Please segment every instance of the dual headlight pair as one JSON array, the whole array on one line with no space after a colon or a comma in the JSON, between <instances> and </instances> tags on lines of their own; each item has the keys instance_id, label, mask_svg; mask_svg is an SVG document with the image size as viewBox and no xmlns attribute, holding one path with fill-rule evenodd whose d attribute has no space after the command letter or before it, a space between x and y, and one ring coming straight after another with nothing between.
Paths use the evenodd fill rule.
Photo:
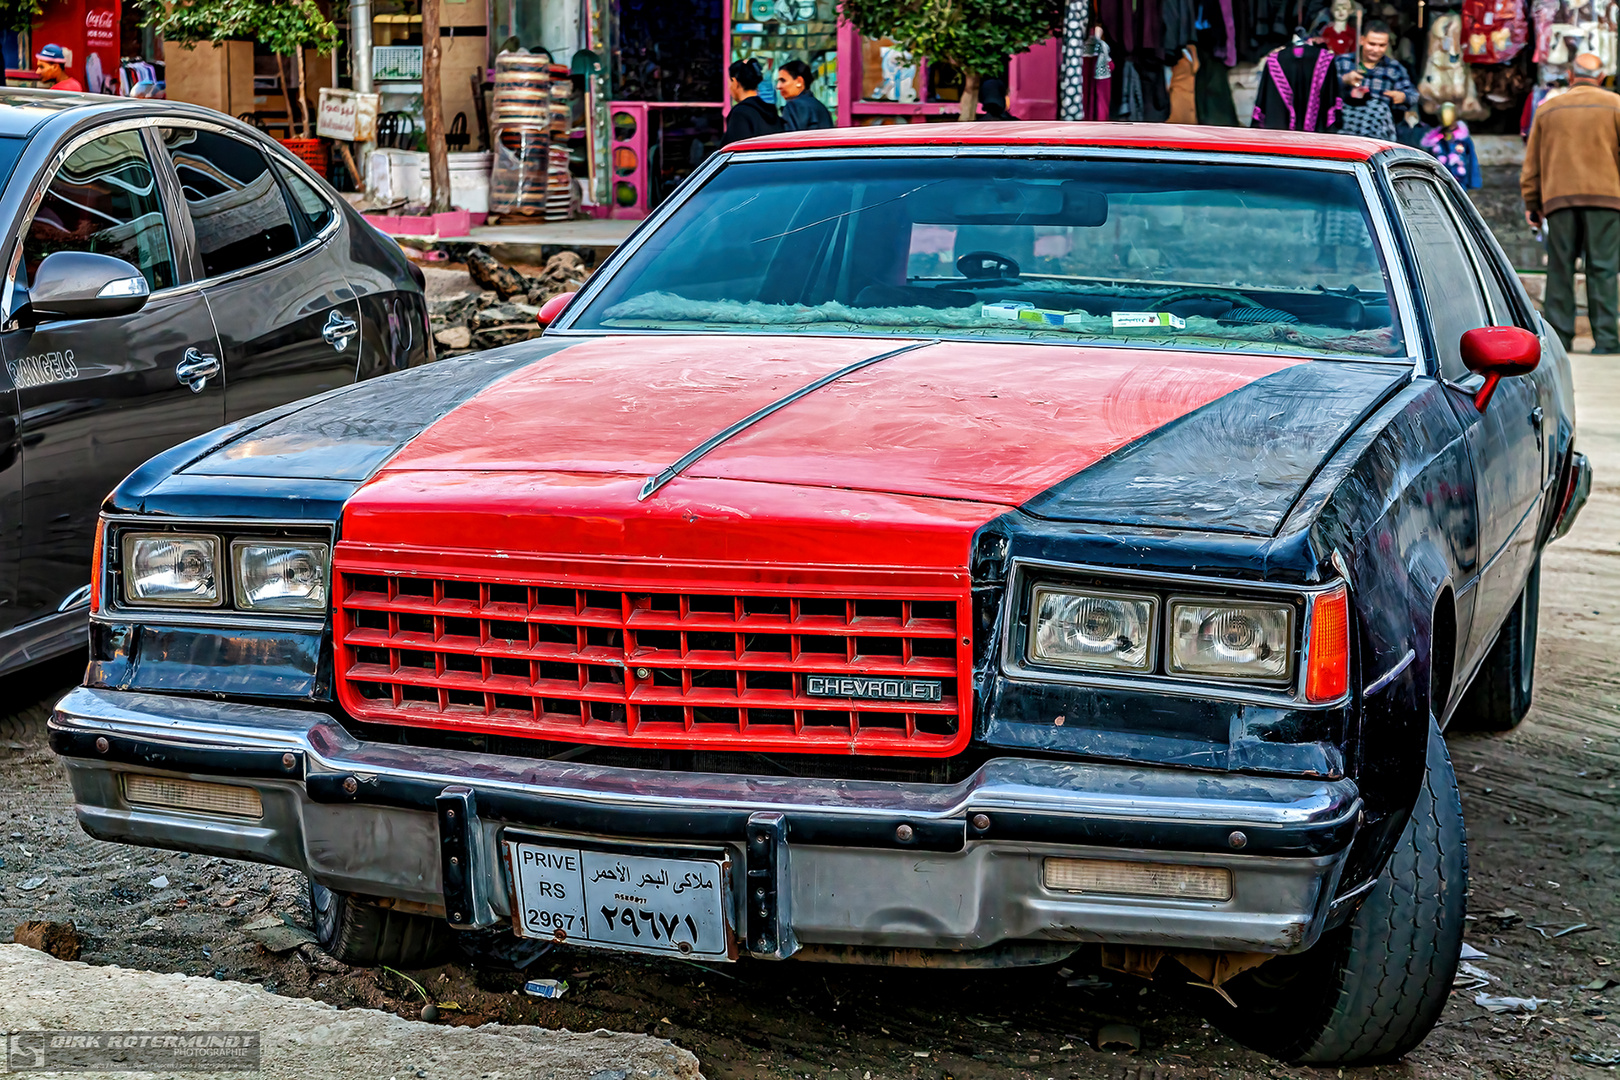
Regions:
<instances>
[{"instance_id":1,"label":"dual headlight pair","mask_svg":"<svg viewBox=\"0 0 1620 1080\"><path fill-rule=\"evenodd\" d=\"M123 599L126 604L206 608L224 607L229 597L231 606L244 611L305 614L325 612L329 598L330 547L324 543L284 540L234 539L229 546L230 561L229 584L222 560L222 538L206 534L158 533L127 533L121 536Z\"/></svg>"},{"instance_id":2,"label":"dual headlight pair","mask_svg":"<svg viewBox=\"0 0 1620 1080\"><path fill-rule=\"evenodd\" d=\"M1295 606L1287 603L1168 597L1167 601L1165 671L1172 675L1286 685L1294 677ZM1158 596L1039 586L1033 589L1028 653L1029 661L1056 666L1119 673L1149 673L1155 670L1160 623Z\"/></svg>"}]
</instances>

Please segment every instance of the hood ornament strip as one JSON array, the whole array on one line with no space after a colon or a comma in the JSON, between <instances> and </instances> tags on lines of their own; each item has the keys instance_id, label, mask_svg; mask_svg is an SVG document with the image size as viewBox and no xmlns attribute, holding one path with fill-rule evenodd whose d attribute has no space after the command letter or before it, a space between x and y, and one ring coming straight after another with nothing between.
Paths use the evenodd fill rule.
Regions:
<instances>
[{"instance_id":1,"label":"hood ornament strip","mask_svg":"<svg viewBox=\"0 0 1620 1080\"><path fill-rule=\"evenodd\" d=\"M646 480L637 497L638 501L644 501L697 461L738 434L777 411L823 387L861 369L914 350L940 343L937 338L912 343L854 362L819 378L799 388L724 429L697 446L662 471Z\"/></svg>"}]
</instances>

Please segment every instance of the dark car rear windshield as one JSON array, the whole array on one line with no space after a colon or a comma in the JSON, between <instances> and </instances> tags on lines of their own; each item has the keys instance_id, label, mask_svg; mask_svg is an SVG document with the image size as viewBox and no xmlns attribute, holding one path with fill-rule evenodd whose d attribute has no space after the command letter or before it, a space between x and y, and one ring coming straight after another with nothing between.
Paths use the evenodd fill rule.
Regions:
<instances>
[{"instance_id":1,"label":"dark car rear windshield","mask_svg":"<svg viewBox=\"0 0 1620 1080\"><path fill-rule=\"evenodd\" d=\"M583 329L886 333L940 336L1169 343L1249 351L1394 356L1405 351L1392 311L1388 283L1357 179L1349 172L1297 168L1066 159L855 156L847 159L738 160L726 165L650 236L571 325Z\"/></svg>"}]
</instances>

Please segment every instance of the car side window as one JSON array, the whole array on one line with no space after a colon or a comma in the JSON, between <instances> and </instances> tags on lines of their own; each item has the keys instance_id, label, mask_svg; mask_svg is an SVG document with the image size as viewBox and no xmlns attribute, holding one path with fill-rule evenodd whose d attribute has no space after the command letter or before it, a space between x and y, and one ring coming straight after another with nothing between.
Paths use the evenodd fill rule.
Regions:
<instances>
[{"instance_id":1,"label":"car side window","mask_svg":"<svg viewBox=\"0 0 1620 1080\"><path fill-rule=\"evenodd\" d=\"M170 235L153 171L139 131L129 130L97 137L72 152L61 165L45 191L23 239L23 261L30 283L44 258L55 251L91 252L121 258L139 269L153 291L174 286L175 274Z\"/></svg>"},{"instance_id":2,"label":"car side window","mask_svg":"<svg viewBox=\"0 0 1620 1080\"><path fill-rule=\"evenodd\" d=\"M1515 308L1502 284L1499 275L1500 270L1490 249L1481 239L1474 224L1453 203L1453 210L1462 226L1463 240L1479 268L1479 274L1492 316L1492 325L1504 326L1520 324ZM1528 328L1535 330L1533 322Z\"/></svg>"},{"instance_id":3,"label":"car side window","mask_svg":"<svg viewBox=\"0 0 1620 1080\"><path fill-rule=\"evenodd\" d=\"M333 207L306 181L295 172L278 162L275 167L291 195L295 212L302 220L305 237L314 237L332 220L334 213Z\"/></svg>"},{"instance_id":4,"label":"car side window","mask_svg":"<svg viewBox=\"0 0 1620 1080\"><path fill-rule=\"evenodd\" d=\"M215 277L250 267L293 251L300 243L285 198L266 158L256 147L229 135L193 128L164 128L162 134L185 197L205 275Z\"/></svg>"},{"instance_id":5,"label":"car side window","mask_svg":"<svg viewBox=\"0 0 1620 1080\"><path fill-rule=\"evenodd\" d=\"M1442 376L1457 380L1470 374L1460 357L1460 339L1465 331L1493 324L1473 264L1463 244L1457 225L1445 205L1443 194L1432 181L1416 177L1400 177L1393 181L1423 288L1424 303L1435 338Z\"/></svg>"}]
</instances>

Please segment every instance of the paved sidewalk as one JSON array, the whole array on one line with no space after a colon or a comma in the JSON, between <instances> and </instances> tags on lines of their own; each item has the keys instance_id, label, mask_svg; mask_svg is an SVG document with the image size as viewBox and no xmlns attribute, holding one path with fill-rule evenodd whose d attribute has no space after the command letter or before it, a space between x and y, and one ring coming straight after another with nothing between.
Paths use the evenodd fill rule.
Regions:
<instances>
[{"instance_id":1,"label":"paved sidewalk","mask_svg":"<svg viewBox=\"0 0 1620 1080\"><path fill-rule=\"evenodd\" d=\"M108 1073L74 1072L81 1080L138 1076L198 1080L214 1075L250 1080L527 1080L702 1080L697 1057L665 1040L604 1030L588 1033L489 1024L475 1028L416 1022L368 1009L341 1010L311 1000L284 998L248 984L63 962L21 945L0 944L0 1032L43 1030L74 1031L261 1031L262 1058L259 1072Z\"/></svg>"}]
</instances>

